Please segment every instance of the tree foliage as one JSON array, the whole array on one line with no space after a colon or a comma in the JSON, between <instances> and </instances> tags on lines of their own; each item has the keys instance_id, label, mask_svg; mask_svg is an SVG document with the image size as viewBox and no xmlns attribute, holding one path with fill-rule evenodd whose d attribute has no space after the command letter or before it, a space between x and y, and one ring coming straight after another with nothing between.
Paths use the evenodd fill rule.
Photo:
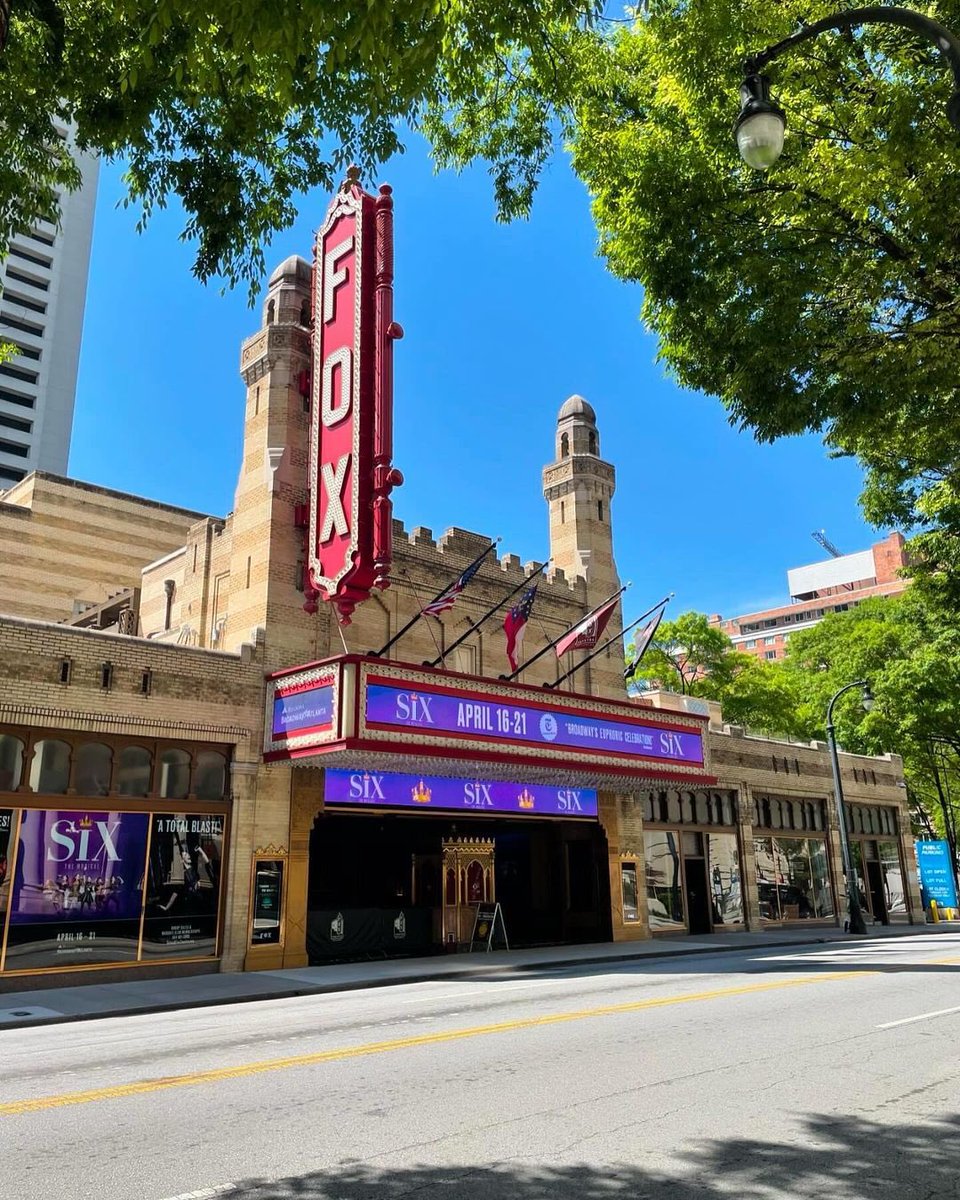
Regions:
<instances>
[{"instance_id":1,"label":"tree foliage","mask_svg":"<svg viewBox=\"0 0 960 1200\"><path fill-rule=\"evenodd\" d=\"M187 213L185 236L197 239L196 275L257 282L263 270L263 250L273 232L293 222L297 194L315 186L331 189L352 161L367 175L401 147L400 126L472 100L489 84L497 92L501 161L519 164L527 152L525 102L519 94L514 72L530 69L547 81L556 67L552 50L597 16L600 0L485 0L362 0L353 4L310 0L294 5L272 0L16 0L0 70L0 249L14 231L55 210L55 191L77 186L77 171L51 127L75 121L79 145L128 162L129 200L144 216L178 196Z\"/></svg>"},{"instance_id":2,"label":"tree foliage","mask_svg":"<svg viewBox=\"0 0 960 1200\"><path fill-rule=\"evenodd\" d=\"M729 637L703 614L691 611L680 615L676 620L661 623L633 678L635 685L661 688L717 701L721 704L725 721L765 732L787 734L795 731L798 700L794 690L795 678L784 671L781 665L757 660L752 656L736 651ZM627 661L632 663L634 648L631 644L627 651Z\"/></svg>"},{"instance_id":3,"label":"tree foliage","mask_svg":"<svg viewBox=\"0 0 960 1200\"><path fill-rule=\"evenodd\" d=\"M615 274L644 285L644 320L659 336L662 357L683 385L719 396L734 422L765 440L812 430L821 432L837 452L857 455L869 470L866 510L877 523L914 525L939 535L916 543L914 555L940 581L960 589L960 399L957 365L960 342L960 144L944 113L953 87L951 74L935 47L904 29L867 25L854 35L825 34L771 64L772 89L789 116L782 159L765 174L742 165L730 136L742 59L838 7L834 0L651 0L641 18L592 52L593 87L581 89L573 143L575 167L591 190L604 253ZM918 6L960 31L960 0Z\"/></svg>"}]
</instances>

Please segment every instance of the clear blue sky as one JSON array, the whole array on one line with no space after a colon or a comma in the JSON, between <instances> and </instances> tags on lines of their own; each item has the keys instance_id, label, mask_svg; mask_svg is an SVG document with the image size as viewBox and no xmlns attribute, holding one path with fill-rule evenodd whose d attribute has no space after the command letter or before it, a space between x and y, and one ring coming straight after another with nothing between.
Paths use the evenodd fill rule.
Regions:
<instances>
[{"instance_id":1,"label":"clear blue sky","mask_svg":"<svg viewBox=\"0 0 960 1200\"><path fill-rule=\"evenodd\" d=\"M674 590L673 615L691 607L728 616L786 599L785 569L824 557L809 533L823 527L844 552L865 548L878 536L863 523L856 504L861 478L855 464L828 459L817 438L793 439L766 447L731 429L717 400L680 390L656 363L656 342L639 324L640 289L614 281L598 256L587 196L563 160L557 160L543 181L531 221L497 225L486 172L435 175L422 144L411 138L410 149L380 174L396 188L396 316L407 334L396 350L395 461L407 480L395 494L395 513L407 526L426 525L437 535L451 525L503 537L502 550L539 561L548 551L540 471L553 457L555 416L565 397L580 392L597 408L602 454L618 468L613 514L617 563L637 612ZM159 212L144 236L135 232L135 213L118 208L120 170L105 164L101 175L70 468L77 478L222 516L231 509L240 455L244 390L238 372L240 343L260 325L260 307L250 310L245 292L199 286L190 273L192 248L179 242L182 213ZM305 199L297 225L277 237L267 256L271 267L293 252L307 257L329 198L319 194Z\"/></svg>"}]
</instances>

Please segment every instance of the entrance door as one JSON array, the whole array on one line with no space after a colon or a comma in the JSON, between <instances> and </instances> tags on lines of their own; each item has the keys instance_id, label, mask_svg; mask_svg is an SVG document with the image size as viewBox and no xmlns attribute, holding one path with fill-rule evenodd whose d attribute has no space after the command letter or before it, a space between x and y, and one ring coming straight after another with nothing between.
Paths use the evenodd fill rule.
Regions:
<instances>
[{"instance_id":1,"label":"entrance door","mask_svg":"<svg viewBox=\"0 0 960 1200\"><path fill-rule=\"evenodd\" d=\"M869 893L870 905L874 919L884 924L889 924L886 902L883 875L880 862L875 859L866 861L867 886Z\"/></svg>"},{"instance_id":2,"label":"entrance door","mask_svg":"<svg viewBox=\"0 0 960 1200\"><path fill-rule=\"evenodd\" d=\"M706 862L704 858L685 858L684 864L685 872L685 891L690 934L702 934L712 932L710 909L710 898L707 879Z\"/></svg>"}]
</instances>

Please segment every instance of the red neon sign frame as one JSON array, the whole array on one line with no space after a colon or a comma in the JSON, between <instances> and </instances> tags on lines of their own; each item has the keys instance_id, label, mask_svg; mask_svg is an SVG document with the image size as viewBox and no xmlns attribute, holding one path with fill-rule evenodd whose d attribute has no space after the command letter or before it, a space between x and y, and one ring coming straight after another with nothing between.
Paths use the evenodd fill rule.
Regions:
<instances>
[{"instance_id":1,"label":"red neon sign frame","mask_svg":"<svg viewBox=\"0 0 960 1200\"><path fill-rule=\"evenodd\" d=\"M402 475L392 467L393 341L403 336L392 315L393 255L393 190L384 184L375 198L359 187L357 169L351 168L344 184L331 203L315 242L313 371L309 474L310 495L305 610L316 613L318 597L336 606L340 624L349 624L355 606L368 598L372 589L388 587L392 553L392 488L402 483Z\"/></svg>"}]
</instances>

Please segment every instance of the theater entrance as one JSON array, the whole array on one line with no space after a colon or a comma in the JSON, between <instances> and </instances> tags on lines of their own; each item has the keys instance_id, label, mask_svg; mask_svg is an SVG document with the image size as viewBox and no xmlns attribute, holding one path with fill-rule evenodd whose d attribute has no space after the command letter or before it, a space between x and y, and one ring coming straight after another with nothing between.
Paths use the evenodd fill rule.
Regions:
<instances>
[{"instance_id":1,"label":"theater entrance","mask_svg":"<svg viewBox=\"0 0 960 1200\"><path fill-rule=\"evenodd\" d=\"M380 812L347 813L327 810L316 818L310 841L307 946L311 963L450 952L468 947L477 903L500 902L511 947L610 940L611 930L606 837L597 821L484 818Z\"/></svg>"}]
</instances>

